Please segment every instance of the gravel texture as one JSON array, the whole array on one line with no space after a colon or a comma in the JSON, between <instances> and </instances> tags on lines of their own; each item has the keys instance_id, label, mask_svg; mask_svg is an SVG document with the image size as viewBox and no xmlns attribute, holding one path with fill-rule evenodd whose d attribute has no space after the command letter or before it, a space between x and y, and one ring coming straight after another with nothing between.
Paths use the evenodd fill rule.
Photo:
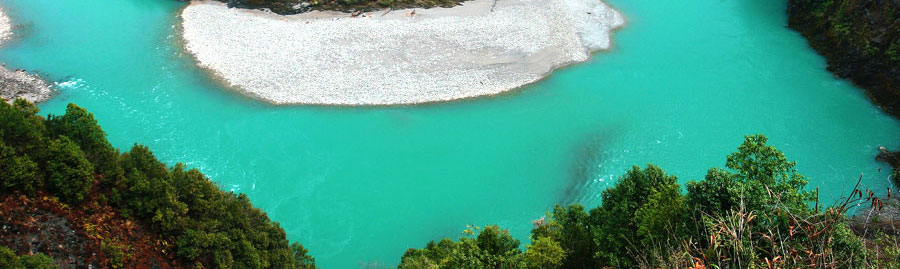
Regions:
<instances>
[{"instance_id":1,"label":"gravel texture","mask_svg":"<svg viewBox=\"0 0 900 269\"><path fill-rule=\"evenodd\" d=\"M51 85L36 75L27 72L23 70L10 70L3 66L0 66L0 97L11 104L16 98L22 98L32 103L36 103L48 100L53 94L53 89Z\"/></svg>"},{"instance_id":2,"label":"gravel texture","mask_svg":"<svg viewBox=\"0 0 900 269\"><path fill-rule=\"evenodd\" d=\"M414 9L372 12L352 15L347 13L320 11L288 16L281 16L262 11L229 8L217 2L194 2L182 11L182 37L187 51L193 54L198 63L244 93L278 104L383 105L433 102L496 94L536 82L558 67L587 60L592 51L610 48L610 31L623 25L625 20L619 13L598 0L473 0L452 8Z\"/></svg>"}]
</instances>

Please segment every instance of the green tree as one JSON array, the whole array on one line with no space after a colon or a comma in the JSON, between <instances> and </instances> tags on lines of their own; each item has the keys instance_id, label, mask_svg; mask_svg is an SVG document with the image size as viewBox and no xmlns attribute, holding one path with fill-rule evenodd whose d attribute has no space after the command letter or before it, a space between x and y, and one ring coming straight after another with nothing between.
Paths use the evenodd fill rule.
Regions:
<instances>
[{"instance_id":1,"label":"green tree","mask_svg":"<svg viewBox=\"0 0 900 269\"><path fill-rule=\"evenodd\" d=\"M594 258L594 254L598 251L596 242L594 240L594 234L593 230L597 225L600 219L588 215L583 206L578 204L574 204L567 207L556 205L549 221L536 226L532 231L532 238L548 237L559 243L562 248L567 254L563 260L562 267L567 268L596 268L600 266Z\"/></svg>"},{"instance_id":2,"label":"green tree","mask_svg":"<svg viewBox=\"0 0 900 269\"><path fill-rule=\"evenodd\" d=\"M52 137L66 136L80 147L85 156L91 163L96 164L97 174L102 175L107 179L114 179L119 172L116 161L118 153L106 139L106 135L94 118L93 114L74 104L69 104L66 109L66 113L61 116L50 115L46 121L47 130Z\"/></svg>"},{"instance_id":3,"label":"green tree","mask_svg":"<svg viewBox=\"0 0 900 269\"><path fill-rule=\"evenodd\" d=\"M28 255L18 256L10 249L0 245L0 268L9 269L54 269L58 267L54 260L48 256L42 253L40 253L33 255Z\"/></svg>"},{"instance_id":4,"label":"green tree","mask_svg":"<svg viewBox=\"0 0 900 269\"><path fill-rule=\"evenodd\" d=\"M703 181L691 181L687 183L687 187L686 204L697 212L711 213L720 212L725 212L736 209L741 205L740 194L741 189L735 175L724 170L716 168L711 168L708 172Z\"/></svg>"},{"instance_id":5,"label":"green tree","mask_svg":"<svg viewBox=\"0 0 900 269\"><path fill-rule=\"evenodd\" d=\"M682 217L685 212L684 203L684 198L680 192L680 185L676 184L665 184L653 190L648 198L646 203L639 208L635 214L635 220L638 224L638 229L637 234L641 240L643 246L649 246L660 247L668 249L676 244L680 243L683 226L683 222Z\"/></svg>"},{"instance_id":6,"label":"green tree","mask_svg":"<svg viewBox=\"0 0 900 269\"><path fill-rule=\"evenodd\" d=\"M437 243L433 241L427 243L425 249L408 249L401 259L401 263L397 268L406 269L431 268L441 268L441 265L446 264L449 260L450 255L455 251L456 243L449 238L445 238Z\"/></svg>"},{"instance_id":7,"label":"green tree","mask_svg":"<svg viewBox=\"0 0 900 269\"><path fill-rule=\"evenodd\" d=\"M670 214L666 211L680 211L680 199L669 197L673 195L680 195L680 188L676 177L668 175L657 166L650 164L643 170L635 166L613 187L603 191L602 195L603 201L601 206L591 211L591 215L598 219L598 224L594 231L594 237L599 250L595 255L605 265L617 267L632 267L637 265L634 259L638 254L657 249L654 245L643 245L657 238L668 238L673 235L672 231L663 229L671 224L680 223L680 215ZM654 203L650 204L650 198L654 196ZM665 208L666 205L674 206L674 208ZM659 214L659 218L650 217Z\"/></svg>"},{"instance_id":8,"label":"green tree","mask_svg":"<svg viewBox=\"0 0 900 269\"><path fill-rule=\"evenodd\" d=\"M57 264L55 263L53 259L43 253L39 253L34 255L28 255L19 257L19 263L21 264L21 268L34 269L54 269L58 268Z\"/></svg>"},{"instance_id":9,"label":"green tree","mask_svg":"<svg viewBox=\"0 0 900 269\"><path fill-rule=\"evenodd\" d=\"M497 226L492 225L490 226L486 226L477 237L478 247L490 255L497 255L506 256L519 254L521 252L518 248L520 242L512 237L507 230L502 230Z\"/></svg>"},{"instance_id":10,"label":"green tree","mask_svg":"<svg viewBox=\"0 0 900 269\"><path fill-rule=\"evenodd\" d=\"M6 144L14 149L17 154L27 155L35 157L42 151L45 143L45 135L46 129L43 123L44 119L35 114L40 110L32 104L22 99L17 99L12 106L5 102L0 102L0 131L0 137Z\"/></svg>"},{"instance_id":11,"label":"green tree","mask_svg":"<svg viewBox=\"0 0 900 269\"><path fill-rule=\"evenodd\" d=\"M521 251L518 249L519 241L513 238L508 231L495 226L486 226L476 238L463 237L457 243L449 239L444 239L438 243L429 242L424 249L409 249L404 255L398 268L521 268L525 266Z\"/></svg>"},{"instance_id":12,"label":"green tree","mask_svg":"<svg viewBox=\"0 0 900 269\"><path fill-rule=\"evenodd\" d=\"M10 249L3 246L0 246L0 268L15 268L18 264L18 258L14 252Z\"/></svg>"},{"instance_id":13,"label":"green tree","mask_svg":"<svg viewBox=\"0 0 900 269\"><path fill-rule=\"evenodd\" d=\"M41 187L42 183L39 173L38 165L32 161L27 155L16 154L14 149L8 146L0 139L0 174L6 175L0 178L0 191L21 190L27 193L32 193Z\"/></svg>"},{"instance_id":14,"label":"green tree","mask_svg":"<svg viewBox=\"0 0 900 269\"><path fill-rule=\"evenodd\" d=\"M808 210L807 203L813 201L815 194L803 189L807 183L806 178L795 170L796 162L788 161L783 153L772 146L766 144L768 138L762 135L745 136L745 141L739 146L738 150L727 157L726 167L735 171L739 187L740 195L753 198L744 200L749 210L755 210L778 203L783 204L792 210L799 211Z\"/></svg>"},{"instance_id":15,"label":"green tree","mask_svg":"<svg viewBox=\"0 0 900 269\"><path fill-rule=\"evenodd\" d=\"M44 170L46 174L48 188L50 192L68 203L77 203L84 199L92 186L93 181L93 166L82 154L80 148L73 142L64 136L60 136L58 139L54 139L47 145Z\"/></svg>"},{"instance_id":16,"label":"green tree","mask_svg":"<svg viewBox=\"0 0 900 269\"><path fill-rule=\"evenodd\" d=\"M524 255L525 262L528 268L543 269L562 268L563 262L566 256L565 252L558 242L548 237L539 237L528 247Z\"/></svg>"},{"instance_id":17,"label":"green tree","mask_svg":"<svg viewBox=\"0 0 900 269\"><path fill-rule=\"evenodd\" d=\"M92 114L75 105L69 105L64 116L50 116L48 120L36 115L38 109L28 102L20 100L13 105L0 102L0 189L3 193L16 192L32 195L37 191L44 191L66 203L72 204L84 201L101 206L109 205L121 212L126 219L138 222L175 248L175 255L185 263L218 268L315 268L314 261L301 246L292 249L284 231L277 223L272 222L264 212L252 206L247 196L222 191L197 169L188 169L182 164L177 164L170 169L156 158L147 147L135 144L130 151L120 155L109 143ZM113 241L101 241L101 252L113 262L112 266L133 266Z\"/></svg>"},{"instance_id":18,"label":"green tree","mask_svg":"<svg viewBox=\"0 0 900 269\"><path fill-rule=\"evenodd\" d=\"M298 269L315 269L315 259L308 254L308 249L304 248L302 244L294 242L290 246L293 253L293 268Z\"/></svg>"}]
</instances>

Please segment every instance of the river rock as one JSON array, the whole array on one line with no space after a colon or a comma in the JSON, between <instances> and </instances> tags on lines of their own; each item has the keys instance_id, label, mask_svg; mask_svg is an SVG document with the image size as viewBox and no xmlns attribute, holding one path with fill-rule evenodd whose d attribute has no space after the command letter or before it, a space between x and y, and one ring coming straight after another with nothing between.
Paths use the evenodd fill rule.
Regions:
<instances>
[{"instance_id":1,"label":"river rock","mask_svg":"<svg viewBox=\"0 0 900 269\"><path fill-rule=\"evenodd\" d=\"M16 98L21 98L33 103L41 102L47 100L52 96L53 92L52 86L47 82L35 74L31 74L23 70L10 70L5 67L0 66L0 96L7 102L12 103Z\"/></svg>"}]
</instances>

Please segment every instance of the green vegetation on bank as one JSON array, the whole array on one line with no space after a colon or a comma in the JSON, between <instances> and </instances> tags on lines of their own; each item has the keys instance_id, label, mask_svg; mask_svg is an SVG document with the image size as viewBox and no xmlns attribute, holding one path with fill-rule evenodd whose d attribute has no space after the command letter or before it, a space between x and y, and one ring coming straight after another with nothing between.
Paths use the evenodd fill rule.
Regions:
<instances>
[{"instance_id":1,"label":"green vegetation on bank","mask_svg":"<svg viewBox=\"0 0 900 269\"><path fill-rule=\"evenodd\" d=\"M809 41L810 45L828 60L829 70L841 77L848 78L866 90L876 104L895 116L900 116L900 2L887 0L789 0L787 9L789 16L789 25L803 34Z\"/></svg>"},{"instance_id":2,"label":"green vegetation on bank","mask_svg":"<svg viewBox=\"0 0 900 269\"><path fill-rule=\"evenodd\" d=\"M816 192L805 189L807 180L781 152L767 144L766 136L748 136L737 151L727 156L724 168L711 168L703 180L679 184L676 177L653 165L632 168L612 187L602 192L603 203L592 210L579 205L558 206L546 217L535 221L529 246L523 247L509 232L497 226L469 227L460 240L445 239L427 244L423 249L409 249L403 256L399 268L546 268L659 267L778 267L900 267L896 218L854 220L845 214L860 203L879 210L884 204L871 191L854 188L847 199L827 208L819 204ZM36 106L19 99L14 104L0 103L0 188L0 207L5 211L13 197L35 197L24 204L40 201L58 201L69 209L87 211L109 207L115 214L91 216L120 217L143 225L161 240L152 243L163 248L157 259L176 258L175 267L226 268L315 268L314 260L300 243L289 244L283 229L250 204L246 196L220 190L196 169L186 169L181 163L167 168L144 146L136 145L123 154L111 146L91 113L70 103L64 115L38 116ZM134 252L157 250L135 247L111 237L104 238L91 233L105 228L103 222L75 233L100 244L98 254L109 259L99 264L117 269L151 264L155 261L134 260ZM15 244L0 247L0 268L55 268L52 254ZM41 222L49 218L46 214L30 219L0 219L0 224L15 226L22 222ZM98 212L80 212L89 216Z\"/></svg>"},{"instance_id":3,"label":"green vegetation on bank","mask_svg":"<svg viewBox=\"0 0 900 269\"><path fill-rule=\"evenodd\" d=\"M247 196L222 191L196 169L188 169L182 164L168 167L157 159L146 146L134 145L129 152L121 153L111 146L92 114L73 104L68 105L65 115L44 117L37 115L38 110L34 105L23 100L16 100L13 105L0 101L0 175L0 196L21 195L28 197L37 197L48 194L71 208L93 208L87 205L101 205L110 207L117 211L116 215L145 226L162 240L156 244L162 246L183 264L208 268L315 268L314 261L299 243L290 244L283 229L267 217L265 213L251 205ZM130 244L104 241L102 249L105 256L116 257L114 265L119 264L129 255L121 250ZM28 263L32 258L9 258L9 252L0 248L0 262ZM90 233L103 227L92 227L85 233L91 238Z\"/></svg>"},{"instance_id":4,"label":"green vegetation on bank","mask_svg":"<svg viewBox=\"0 0 900 269\"><path fill-rule=\"evenodd\" d=\"M13 269L49 269L57 267L55 262L49 257L41 253L33 255L27 255L17 256L13 251L6 247L0 246L0 268Z\"/></svg>"},{"instance_id":5,"label":"green vegetation on bank","mask_svg":"<svg viewBox=\"0 0 900 269\"><path fill-rule=\"evenodd\" d=\"M808 39L810 46L824 56L828 62L828 70L840 77L847 78L865 90L874 103L893 116L900 117L900 1L864 0L788 0L787 7L789 18L789 26L797 30ZM894 167L893 180L900 185L900 152L892 152L884 151L878 155L877 159L885 162Z\"/></svg>"},{"instance_id":6,"label":"green vegetation on bank","mask_svg":"<svg viewBox=\"0 0 900 269\"><path fill-rule=\"evenodd\" d=\"M685 192L674 176L653 165L644 168L634 167L623 176L615 186L602 192L602 205L587 211L582 205L556 206L548 219L537 220L531 234L531 244L521 251L518 243L506 231L494 226L485 227L476 238L472 229L464 231L466 235L458 241L448 239L428 243L424 249L409 249L403 257L400 268L577 268L630 267L759 268L838 267L842 268L887 267L900 266L896 239L872 230L870 234L880 234L884 240L865 240L852 231L846 213L853 204L870 203L880 207L881 201L870 192L854 188L851 198L829 208L819 206L815 192L805 190L806 178L795 170L795 163L787 160L782 152L766 144L768 138L758 135L748 136L737 151L728 156L725 169L711 168L703 180L688 182Z\"/></svg>"},{"instance_id":7,"label":"green vegetation on bank","mask_svg":"<svg viewBox=\"0 0 900 269\"><path fill-rule=\"evenodd\" d=\"M368 11L380 9L424 8L441 7L452 7L467 0L217 0L228 4L232 7L257 9L260 8L266 8L276 13L284 15L306 12L312 10L332 10L349 12L352 11Z\"/></svg>"}]
</instances>

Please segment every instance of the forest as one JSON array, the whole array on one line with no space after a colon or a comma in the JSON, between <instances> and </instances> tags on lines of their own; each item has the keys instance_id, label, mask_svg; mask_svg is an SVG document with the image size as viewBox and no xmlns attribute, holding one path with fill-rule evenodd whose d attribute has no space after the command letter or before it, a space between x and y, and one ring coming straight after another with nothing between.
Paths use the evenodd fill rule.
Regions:
<instances>
[{"instance_id":1,"label":"forest","mask_svg":"<svg viewBox=\"0 0 900 269\"><path fill-rule=\"evenodd\" d=\"M314 260L302 245L288 242L283 229L251 204L246 195L223 191L196 169L189 169L182 164L168 167L157 159L147 147L135 144L128 152L120 152L111 145L92 114L73 104L68 105L65 115L51 115L45 118L37 114L40 110L32 104L20 99L11 104L0 102L0 203L0 222L5 228L0 231L0 244L10 249L0 249L0 264L20 265L31 268L28 264L47 260L43 258L16 257L26 253L43 253L63 264L81 268L89 266L118 268L151 265L163 267L240 268L315 268Z\"/></svg>"},{"instance_id":2,"label":"forest","mask_svg":"<svg viewBox=\"0 0 900 269\"><path fill-rule=\"evenodd\" d=\"M524 247L505 230L496 226L469 226L458 241L448 239L427 243L423 249L410 249L403 256L400 268L724 268L790 268L813 267L848 268L894 268L900 265L900 251L896 229L896 216L881 213L896 209L896 199L880 199L873 191L862 188L857 181L847 185L858 184L846 198L826 207L819 202L816 190L806 190L808 180L796 170L796 163L788 160L782 152L768 144L765 135L748 136L735 152L728 156L724 168L711 168L702 181L689 181L683 190L676 177L651 164L644 168L632 167L614 186L602 191L602 204L589 210L581 205L557 206L546 217L534 221L530 244ZM861 213L853 217L847 217L850 212Z\"/></svg>"},{"instance_id":3,"label":"forest","mask_svg":"<svg viewBox=\"0 0 900 269\"><path fill-rule=\"evenodd\" d=\"M783 153L767 143L767 137L753 134L726 158L725 167L709 169L704 179L680 185L677 178L654 165L630 168L613 187L602 191L602 204L589 210L581 205L556 206L546 217L534 221L530 244L524 246L507 231L498 226L469 226L458 240L446 239L426 244L423 249L410 249L402 256L400 268L486 268L773 267L900 267L895 215L880 213L897 210L896 198L881 198L858 183L844 199L825 207L816 191L807 189L807 179ZM5 268L52 268L56 265L93 266L116 268L151 265L163 268L193 267L212 268L315 268L315 260L301 244L288 242L284 230L251 204L246 195L223 191L200 172L180 164L168 167L157 159L147 147L135 144L128 152L120 152L111 145L92 114L72 103L63 115L40 116L38 107L19 99L14 104L0 103L0 198L0 250L0 265Z\"/></svg>"}]
</instances>

